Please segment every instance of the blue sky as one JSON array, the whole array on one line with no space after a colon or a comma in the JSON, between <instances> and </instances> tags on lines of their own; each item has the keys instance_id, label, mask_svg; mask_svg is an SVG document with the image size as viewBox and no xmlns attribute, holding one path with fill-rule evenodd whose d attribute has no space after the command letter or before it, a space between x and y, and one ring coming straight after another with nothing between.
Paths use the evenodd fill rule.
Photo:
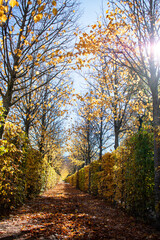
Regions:
<instances>
[{"instance_id":1,"label":"blue sky","mask_svg":"<svg viewBox=\"0 0 160 240\"><path fill-rule=\"evenodd\" d=\"M79 21L80 25L80 28L84 28L85 30L83 31L87 31L87 26L90 25L95 24L97 20L101 14L102 10L101 12L102 2L104 2L105 4L106 0L79 0L80 4L81 2L81 6L80 8L83 12L83 13ZM86 88L86 83L82 77L78 74L74 72L73 74L72 72L72 76L74 80L74 87L76 90L76 92L82 92L84 91L83 88ZM80 71L82 75L85 70L86 69L84 69L83 69ZM85 28L86 26L86 30Z\"/></svg>"},{"instance_id":2,"label":"blue sky","mask_svg":"<svg viewBox=\"0 0 160 240\"><path fill-rule=\"evenodd\" d=\"M82 17L81 16L81 21L84 26L85 26L95 23L97 19L97 16L100 16L102 3L102 0L80 0L81 4L81 9L85 10L84 11L84 13Z\"/></svg>"}]
</instances>

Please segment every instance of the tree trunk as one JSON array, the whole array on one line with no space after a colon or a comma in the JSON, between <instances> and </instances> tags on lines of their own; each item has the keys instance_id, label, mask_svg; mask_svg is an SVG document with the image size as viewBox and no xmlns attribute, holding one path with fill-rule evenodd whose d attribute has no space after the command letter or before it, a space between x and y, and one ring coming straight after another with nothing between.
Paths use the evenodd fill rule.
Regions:
<instances>
[{"instance_id":1,"label":"tree trunk","mask_svg":"<svg viewBox=\"0 0 160 240\"><path fill-rule=\"evenodd\" d=\"M119 145L119 129L116 125L116 123L114 127L115 137L115 146L114 144L115 151Z\"/></svg>"},{"instance_id":2,"label":"tree trunk","mask_svg":"<svg viewBox=\"0 0 160 240\"><path fill-rule=\"evenodd\" d=\"M158 92L154 89L152 92L153 102L153 117L154 135L154 159L155 177L155 208L157 221L160 223L160 143L158 135L160 123L160 112L158 96Z\"/></svg>"},{"instance_id":3,"label":"tree trunk","mask_svg":"<svg viewBox=\"0 0 160 240\"><path fill-rule=\"evenodd\" d=\"M87 154L86 165L89 165L91 162L91 154L90 139L90 124L89 126L90 122L91 121L87 120Z\"/></svg>"},{"instance_id":4,"label":"tree trunk","mask_svg":"<svg viewBox=\"0 0 160 240\"><path fill-rule=\"evenodd\" d=\"M103 117L101 117L100 128L100 137L99 150L99 159L102 160L102 152L103 140L102 136L103 132Z\"/></svg>"},{"instance_id":5,"label":"tree trunk","mask_svg":"<svg viewBox=\"0 0 160 240\"><path fill-rule=\"evenodd\" d=\"M26 117L25 126L25 131L27 138L29 136L30 122L31 121L26 119L30 116L28 116Z\"/></svg>"}]
</instances>

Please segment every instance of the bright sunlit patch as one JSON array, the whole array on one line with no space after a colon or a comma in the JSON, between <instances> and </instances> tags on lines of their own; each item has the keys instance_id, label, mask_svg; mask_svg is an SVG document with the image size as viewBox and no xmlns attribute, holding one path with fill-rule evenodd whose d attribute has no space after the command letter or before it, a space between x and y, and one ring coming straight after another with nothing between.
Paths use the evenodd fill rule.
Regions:
<instances>
[{"instance_id":1,"label":"bright sunlit patch","mask_svg":"<svg viewBox=\"0 0 160 240\"><path fill-rule=\"evenodd\" d=\"M146 50L147 48L147 54L149 57L153 57L156 64L160 65L160 40L158 40L154 45L148 44Z\"/></svg>"},{"instance_id":2,"label":"bright sunlit patch","mask_svg":"<svg viewBox=\"0 0 160 240\"><path fill-rule=\"evenodd\" d=\"M156 46L152 49L154 49L155 59L157 62L158 63L160 64L160 40L154 45Z\"/></svg>"}]
</instances>

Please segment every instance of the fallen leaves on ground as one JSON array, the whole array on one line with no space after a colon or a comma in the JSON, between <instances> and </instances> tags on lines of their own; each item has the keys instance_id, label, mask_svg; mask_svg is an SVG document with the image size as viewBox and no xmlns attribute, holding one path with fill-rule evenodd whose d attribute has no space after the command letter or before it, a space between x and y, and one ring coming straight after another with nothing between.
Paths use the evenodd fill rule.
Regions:
<instances>
[{"instance_id":1,"label":"fallen leaves on ground","mask_svg":"<svg viewBox=\"0 0 160 240\"><path fill-rule=\"evenodd\" d=\"M151 227L143 223L137 222L134 218L129 216L119 209L113 207L106 203L106 201L89 195L78 190L69 185L62 182L55 187L54 189L47 191L42 195L33 200L29 201L18 210L14 211L9 217L0 221L0 239L3 240L17 239L21 240L28 239L28 240L35 239L45 240L50 239L66 239L70 240L75 239L85 239L98 240L102 239L115 240L160 240L160 233Z\"/></svg>"}]
</instances>

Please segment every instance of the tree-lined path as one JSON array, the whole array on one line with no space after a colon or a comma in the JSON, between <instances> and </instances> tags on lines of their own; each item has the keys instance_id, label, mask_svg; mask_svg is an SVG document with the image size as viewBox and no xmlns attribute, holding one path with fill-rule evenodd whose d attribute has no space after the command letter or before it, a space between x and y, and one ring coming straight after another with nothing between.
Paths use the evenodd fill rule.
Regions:
<instances>
[{"instance_id":1,"label":"tree-lined path","mask_svg":"<svg viewBox=\"0 0 160 240\"><path fill-rule=\"evenodd\" d=\"M156 240L160 239L160 232L158 232L154 229L142 223L136 222L134 218L129 216L119 209L114 208L107 204L105 200L99 199L82 192L62 182L53 189L46 192L42 195L33 200L29 201L18 210L16 210L7 218L0 221L0 240L19 239L19 240L28 239L71 239L93 239L97 240L101 239L118 240L137 240L152 239Z\"/></svg>"}]
</instances>

